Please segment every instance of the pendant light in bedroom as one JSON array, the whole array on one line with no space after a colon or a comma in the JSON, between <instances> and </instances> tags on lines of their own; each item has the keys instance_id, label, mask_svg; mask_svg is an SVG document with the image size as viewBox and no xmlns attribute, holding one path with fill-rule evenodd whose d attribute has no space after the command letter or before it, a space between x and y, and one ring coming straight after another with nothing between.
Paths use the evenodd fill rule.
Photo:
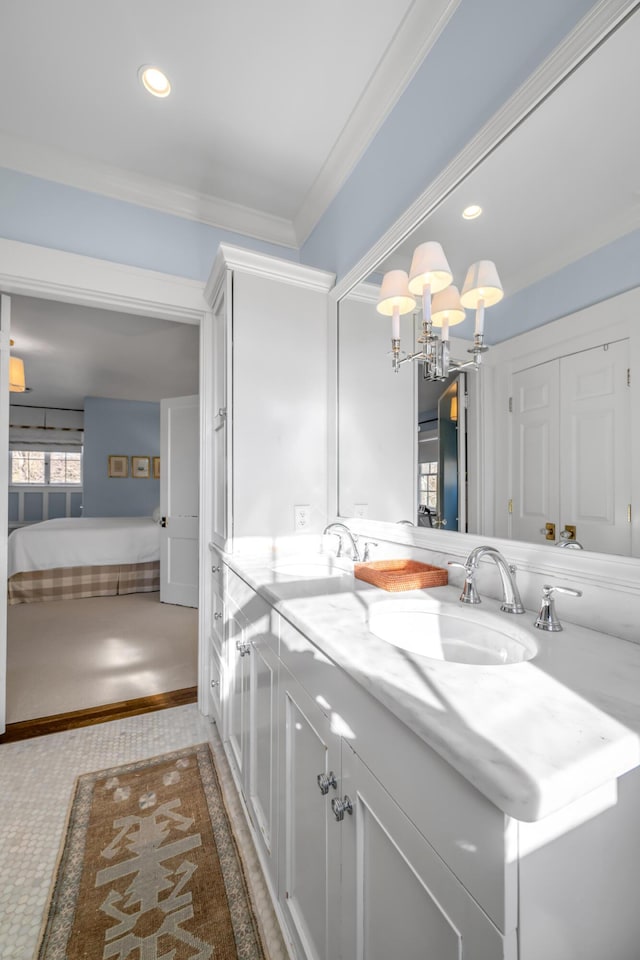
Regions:
<instances>
[{"instance_id":1,"label":"pendant light in bedroom","mask_svg":"<svg viewBox=\"0 0 640 960\"><path fill-rule=\"evenodd\" d=\"M17 357L10 356L9 365L9 388L10 392L16 392L20 393L26 391L24 364L23 360ZM10 339L10 346L14 346L14 341Z\"/></svg>"}]
</instances>

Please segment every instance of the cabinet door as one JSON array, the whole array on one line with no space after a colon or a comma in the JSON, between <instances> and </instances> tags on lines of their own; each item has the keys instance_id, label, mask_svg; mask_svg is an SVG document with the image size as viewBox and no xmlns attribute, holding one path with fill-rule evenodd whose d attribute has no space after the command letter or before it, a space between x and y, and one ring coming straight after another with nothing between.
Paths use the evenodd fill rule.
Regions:
<instances>
[{"instance_id":1,"label":"cabinet door","mask_svg":"<svg viewBox=\"0 0 640 960\"><path fill-rule=\"evenodd\" d=\"M277 874L277 792L278 730L278 705L277 701L279 662L269 643L269 636L260 630L251 629L249 672L250 685L249 700L249 760L247 784L247 802L249 813L255 829L257 843L261 853L263 865L268 871L275 885Z\"/></svg>"},{"instance_id":2,"label":"cabinet door","mask_svg":"<svg viewBox=\"0 0 640 960\"><path fill-rule=\"evenodd\" d=\"M214 645L209 643L208 714L216 723L222 733L222 672L223 674L220 654Z\"/></svg>"},{"instance_id":3,"label":"cabinet door","mask_svg":"<svg viewBox=\"0 0 640 960\"><path fill-rule=\"evenodd\" d=\"M213 541L224 548L226 539L232 536L231 467L231 444L230 440L231 418L231 368L232 282L232 271L227 271L220 291L213 308L213 519Z\"/></svg>"},{"instance_id":4,"label":"cabinet door","mask_svg":"<svg viewBox=\"0 0 640 960\"><path fill-rule=\"evenodd\" d=\"M279 835L280 862L279 867L279 900L300 956L308 960L335 960L338 955L335 935L337 928L336 908L339 879L339 826L332 817L330 800L337 795L336 788L329 786L326 794L321 793L318 783L318 775L335 776L339 782L339 739L329 730L329 721L316 704L282 666L279 699L282 714L281 773L283 791Z\"/></svg>"},{"instance_id":5,"label":"cabinet door","mask_svg":"<svg viewBox=\"0 0 640 960\"><path fill-rule=\"evenodd\" d=\"M227 601L226 632L228 677L226 681L225 737L229 748L227 752L241 789L244 789L247 761L248 732L249 674L250 646L245 636L245 624Z\"/></svg>"},{"instance_id":6,"label":"cabinet door","mask_svg":"<svg viewBox=\"0 0 640 960\"><path fill-rule=\"evenodd\" d=\"M395 957L405 960L497 960L516 957L515 932L508 946L500 933L388 793L344 740L342 746L342 789L351 800L352 814L346 814L341 824L342 848L340 955L345 960L388 960Z\"/></svg>"}]
</instances>

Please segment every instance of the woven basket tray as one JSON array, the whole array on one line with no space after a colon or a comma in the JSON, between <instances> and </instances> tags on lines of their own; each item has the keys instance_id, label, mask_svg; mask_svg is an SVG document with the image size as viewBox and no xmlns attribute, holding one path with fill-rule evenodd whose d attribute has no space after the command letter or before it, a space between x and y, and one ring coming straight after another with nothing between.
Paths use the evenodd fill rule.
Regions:
<instances>
[{"instance_id":1,"label":"woven basket tray","mask_svg":"<svg viewBox=\"0 0 640 960\"><path fill-rule=\"evenodd\" d=\"M407 559L393 559L354 564L354 576L359 579L370 583L388 591L395 592L448 585L448 573L446 569Z\"/></svg>"}]
</instances>

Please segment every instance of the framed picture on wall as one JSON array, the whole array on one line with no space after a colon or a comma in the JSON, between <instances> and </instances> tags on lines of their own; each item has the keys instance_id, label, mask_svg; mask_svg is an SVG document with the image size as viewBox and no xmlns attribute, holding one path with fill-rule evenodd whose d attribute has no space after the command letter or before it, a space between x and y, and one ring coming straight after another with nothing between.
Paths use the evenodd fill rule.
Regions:
<instances>
[{"instance_id":1,"label":"framed picture on wall","mask_svg":"<svg viewBox=\"0 0 640 960\"><path fill-rule=\"evenodd\" d=\"M132 476L135 478L143 478L148 479L150 476L150 457L146 456L131 456Z\"/></svg>"},{"instance_id":2,"label":"framed picture on wall","mask_svg":"<svg viewBox=\"0 0 640 960\"><path fill-rule=\"evenodd\" d=\"M152 459L152 471L153 479L160 479L160 457L155 455Z\"/></svg>"},{"instance_id":3,"label":"framed picture on wall","mask_svg":"<svg viewBox=\"0 0 640 960\"><path fill-rule=\"evenodd\" d=\"M129 460L128 456L122 455L108 455L108 477L113 478L125 478L129 476Z\"/></svg>"}]
</instances>

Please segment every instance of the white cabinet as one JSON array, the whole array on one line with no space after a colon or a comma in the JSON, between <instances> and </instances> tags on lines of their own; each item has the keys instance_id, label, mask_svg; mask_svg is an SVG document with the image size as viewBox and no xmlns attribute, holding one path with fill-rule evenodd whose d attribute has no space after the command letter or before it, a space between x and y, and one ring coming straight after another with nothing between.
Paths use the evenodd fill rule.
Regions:
<instances>
[{"instance_id":1,"label":"white cabinet","mask_svg":"<svg viewBox=\"0 0 640 960\"><path fill-rule=\"evenodd\" d=\"M326 435L327 346L326 329L328 294L335 280L332 274L221 244L205 294L213 310L214 338L213 541L221 546L238 536L271 536L294 531L294 506L302 504L309 508L309 531L320 532L326 523ZM269 475L269 498L260 496L260 478Z\"/></svg>"},{"instance_id":2,"label":"white cabinet","mask_svg":"<svg viewBox=\"0 0 640 960\"><path fill-rule=\"evenodd\" d=\"M211 547L211 558L209 635L207 647L208 657L208 669L206 706L208 714L216 722L222 737L224 730L223 689L225 673L224 663L226 650L225 643L224 604L224 567L220 553Z\"/></svg>"},{"instance_id":3,"label":"white cabinet","mask_svg":"<svg viewBox=\"0 0 640 960\"><path fill-rule=\"evenodd\" d=\"M341 823L342 836L340 906L340 956L344 958L422 960L427 956L443 960L494 960L516 956L515 933L508 943L455 876L382 785L347 743L343 740L341 790L348 798L350 810Z\"/></svg>"},{"instance_id":4,"label":"white cabinet","mask_svg":"<svg viewBox=\"0 0 640 960\"><path fill-rule=\"evenodd\" d=\"M329 803L335 797L340 775L340 740L332 731L326 716L286 669L282 666L279 698L282 715L282 749L279 776L282 786L280 817L279 901L301 957L307 960L335 960L338 956L335 941L337 930L336 894L339 882L340 833Z\"/></svg>"},{"instance_id":5,"label":"white cabinet","mask_svg":"<svg viewBox=\"0 0 640 960\"><path fill-rule=\"evenodd\" d=\"M227 655L225 667L227 671L224 738L228 746L228 753L238 784L244 789L248 759L249 681L250 674L249 667L250 645L245 636L245 622L232 600L227 597L225 603L225 622Z\"/></svg>"},{"instance_id":6,"label":"white cabinet","mask_svg":"<svg viewBox=\"0 0 640 960\"><path fill-rule=\"evenodd\" d=\"M340 670L235 573L227 571L225 606L227 655L225 746L237 783L244 796L256 846L297 960L386 960L394 955L409 960L432 956L438 960L516 960L517 869L506 862L509 821L403 725Z\"/></svg>"},{"instance_id":7,"label":"white cabinet","mask_svg":"<svg viewBox=\"0 0 640 960\"><path fill-rule=\"evenodd\" d=\"M232 337L231 319L232 289L232 273L226 272L220 279L212 305L213 317L213 432L212 440L213 452L213 505L212 515L213 527L212 534L214 542L223 547L228 537L232 537L232 521L230 492L231 460L230 410L231 396L230 384L232 367L231 341Z\"/></svg>"},{"instance_id":8,"label":"white cabinet","mask_svg":"<svg viewBox=\"0 0 640 960\"><path fill-rule=\"evenodd\" d=\"M248 763L246 774L246 801L263 861L275 883L277 872L278 812L278 779L277 774L279 721L278 706L279 661L273 647L273 637L269 630L271 615L267 614L259 619L267 621L266 630L262 623L254 623L245 630L245 639L249 641L249 646Z\"/></svg>"}]
</instances>

